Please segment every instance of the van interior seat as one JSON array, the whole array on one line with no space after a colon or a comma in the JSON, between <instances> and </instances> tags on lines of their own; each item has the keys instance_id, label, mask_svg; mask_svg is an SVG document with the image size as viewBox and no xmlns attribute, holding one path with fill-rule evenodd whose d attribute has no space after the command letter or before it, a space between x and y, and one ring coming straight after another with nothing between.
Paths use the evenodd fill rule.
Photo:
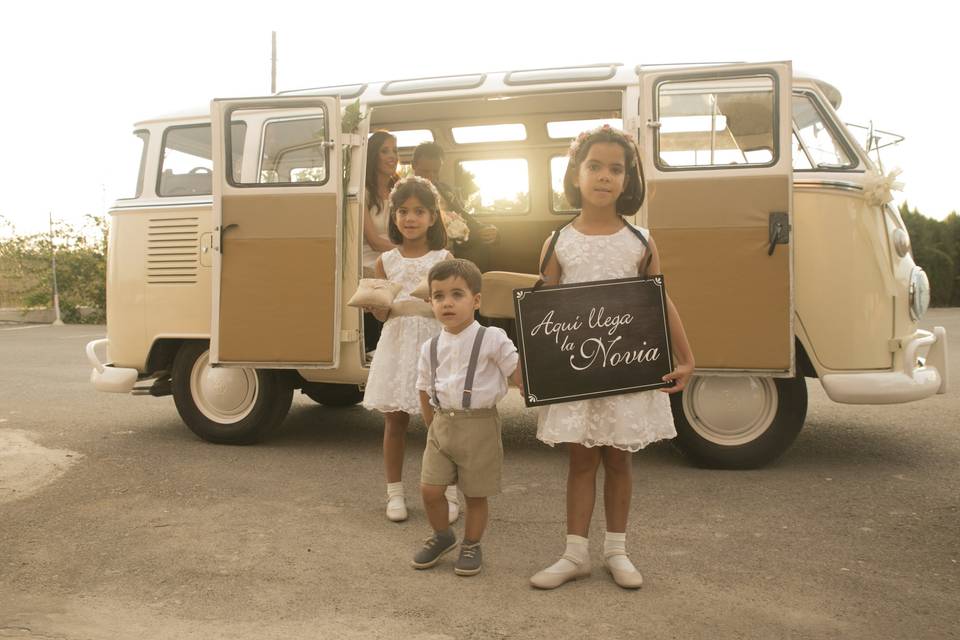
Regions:
<instances>
[{"instance_id":1,"label":"van interior seat","mask_svg":"<svg viewBox=\"0 0 960 640\"><path fill-rule=\"evenodd\" d=\"M184 174L175 174L171 169L165 169L161 175L159 190L159 195L164 196L199 195L210 195L212 191L212 176L211 172L195 170Z\"/></svg>"}]
</instances>

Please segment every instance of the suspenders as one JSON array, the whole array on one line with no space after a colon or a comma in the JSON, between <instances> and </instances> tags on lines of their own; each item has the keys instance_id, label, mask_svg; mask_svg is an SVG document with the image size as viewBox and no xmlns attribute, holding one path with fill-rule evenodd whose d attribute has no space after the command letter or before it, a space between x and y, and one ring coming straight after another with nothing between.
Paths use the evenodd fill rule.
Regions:
<instances>
[{"instance_id":1,"label":"suspenders","mask_svg":"<svg viewBox=\"0 0 960 640\"><path fill-rule=\"evenodd\" d=\"M462 400L462 409L470 409L473 384L478 361L479 353L486 327L481 325L477 331L473 345L465 379ZM430 355L432 371L431 386L431 395L437 408L441 409L436 389L436 381L438 365L438 347L439 335L431 339L430 346Z\"/></svg>"}]
</instances>

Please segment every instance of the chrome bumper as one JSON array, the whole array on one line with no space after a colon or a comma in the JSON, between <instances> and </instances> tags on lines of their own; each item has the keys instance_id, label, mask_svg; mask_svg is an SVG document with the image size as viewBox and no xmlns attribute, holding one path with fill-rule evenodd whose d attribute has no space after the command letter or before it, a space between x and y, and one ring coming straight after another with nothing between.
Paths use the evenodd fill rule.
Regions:
<instances>
[{"instance_id":1,"label":"chrome bumper","mask_svg":"<svg viewBox=\"0 0 960 640\"><path fill-rule=\"evenodd\" d=\"M138 377L138 371L134 369L114 367L101 362L95 351L98 346L108 344L108 339L104 338L90 342L86 346L86 354L89 361L94 368L91 373L90 381L98 391L121 393L128 393L133 389Z\"/></svg>"},{"instance_id":2,"label":"chrome bumper","mask_svg":"<svg viewBox=\"0 0 960 640\"><path fill-rule=\"evenodd\" d=\"M945 328L937 326L933 332L918 330L911 336L901 341L901 358L899 370L880 372L826 374L821 377L821 382L828 396L835 402L854 404L894 404L919 400L933 395L946 393L948 384L947 338ZM924 347L929 347L926 358L920 358L917 351Z\"/></svg>"}]
</instances>

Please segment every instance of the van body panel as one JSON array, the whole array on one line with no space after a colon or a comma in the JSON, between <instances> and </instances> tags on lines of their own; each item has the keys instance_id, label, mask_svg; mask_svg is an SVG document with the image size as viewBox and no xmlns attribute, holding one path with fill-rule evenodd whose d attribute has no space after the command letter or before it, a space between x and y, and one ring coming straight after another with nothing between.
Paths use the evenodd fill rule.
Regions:
<instances>
[{"instance_id":1,"label":"van body panel","mask_svg":"<svg viewBox=\"0 0 960 640\"><path fill-rule=\"evenodd\" d=\"M193 205L114 209L111 213L110 248L107 273L108 289L107 315L109 347L108 358L117 366L129 367L144 371L151 346L160 337L208 337L210 332L211 269L203 264L201 242L204 233L209 233L211 214L210 205Z\"/></svg>"},{"instance_id":2,"label":"van body panel","mask_svg":"<svg viewBox=\"0 0 960 640\"><path fill-rule=\"evenodd\" d=\"M227 362L332 362L334 357L334 317L329 311L338 307L334 298L336 291L335 275L336 238L311 237L307 238L281 238L225 239L222 246L223 258L220 304L220 360Z\"/></svg>"},{"instance_id":3,"label":"van body panel","mask_svg":"<svg viewBox=\"0 0 960 640\"><path fill-rule=\"evenodd\" d=\"M830 370L889 369L892 364L888 342L894 335L894 310L895 294L886 226L880 209L865 202L862 195L826 186L819 189L799 189L795 191L795 206L799 214L795 218L795 234L797 246L796 271L796 292L797 314L803 321L810 343L809 355Z\"/></svg>"},{"instance_id":4,"label":"van body panel","mask_svg":"<svg viewBox=\"0 0 960 640\"><path fill-rule=\"evenodd\" d=\"M122 213L112 212L108 240L106 316L107 324L107 361L116 366L135 368L142 371L145 366L149 347L146 343L145 316L146 310L146 281L143 257L146 253L146 219L152 210L130 209ZM205 299L203 307L204 312L208 303Z\"/></svg>"},{"instance_id":5,"label":"van body panel","mask_svg":"<svg viewBox=\"0 0 960 640\"><path fill-rule=\"evenodd\" d=\"M708 229L660 228L654 234L669 295L682 314L684 326L699 369L768 370L790 369L792 350L783 339L783 326L790 326L789 305L770 303L790 299L790 282L781 276L788 268L789 255L785 250L768 257L769 234L766 227L756 228ZM750 274L750 287L731 287L729 283L742 281L744 273Z\"/></svg>"}]
</instances>

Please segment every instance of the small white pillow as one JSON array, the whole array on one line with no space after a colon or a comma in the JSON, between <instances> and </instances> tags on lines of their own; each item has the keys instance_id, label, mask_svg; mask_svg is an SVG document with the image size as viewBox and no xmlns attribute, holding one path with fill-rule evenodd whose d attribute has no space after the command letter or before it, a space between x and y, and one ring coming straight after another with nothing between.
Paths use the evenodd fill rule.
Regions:
<instances>
[{"instance_id":1,"label":"small white pillow","mask_svg":"<svg viewBox=\"0 0 960 640\"><path fill-rule=\"evenodd\" d=\"M430 295L428 277L425 275L415 289L409 293L411 296L429 302Z\"/></svg>"},{"instance_id":2,"label":"small white pillow","mask_svg":"<svg viewBox=\"0 0 960 640\"><path fill-rule=\"evenodd\" d=\"M385 279L364 278L359 281L357 290L346 304L355 307L389 308L394 300L400 292L402 288L400 284Z\"/></svg>"}]
</instances>

